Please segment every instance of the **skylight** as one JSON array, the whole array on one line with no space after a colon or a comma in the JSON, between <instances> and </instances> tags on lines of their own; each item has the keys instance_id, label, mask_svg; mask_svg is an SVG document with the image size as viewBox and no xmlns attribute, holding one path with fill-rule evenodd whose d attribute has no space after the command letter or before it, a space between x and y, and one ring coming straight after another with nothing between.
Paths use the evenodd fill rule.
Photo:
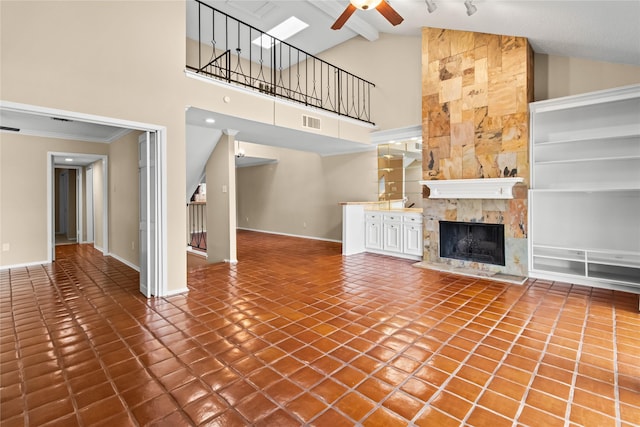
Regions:
<instances>
[{"instance_id":1,"label":"skylight","mask_svg":"<svg viewBox=\"0 0 640 427\"><path fill-rule=\"evenodd\" d=\"M292 16L271 29L261 36L253 40L252 43L270 50L272 37L276 38L276 44L278 40L283 41L289 38L308 27L308 24L293 16Z\"/></svg>"}]
</instances>

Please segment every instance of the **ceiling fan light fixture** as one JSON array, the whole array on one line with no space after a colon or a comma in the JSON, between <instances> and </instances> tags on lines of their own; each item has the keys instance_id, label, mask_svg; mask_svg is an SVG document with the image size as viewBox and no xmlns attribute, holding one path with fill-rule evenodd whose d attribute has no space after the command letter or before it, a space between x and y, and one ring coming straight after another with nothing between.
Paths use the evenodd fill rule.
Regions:
<instances>
[{"instance_id":1,"label":"ceiling fan light fixture","mask_svg":"<svg viewBox=\"0 0 640 427\"><path fill-rule=\"evenodd\" d=\"M466 11L467 15L470 16L477 12L477 7L474 5L473 4L472 0L465 0L464 5L465 3Z\"/></svg>"},{"instance_id":2,"label":"ceiling fan light fixture","mask_svg":"<svg viewBox=\"0 0 640 427\"><path fill-rule=\"evenodd\" d=\"M350 0L351 4L358 9L363 10L374 9L383 1L381 0Z\"/></svg>"},{"instance_id":3,"label":"ceiling fan light fixture","mask_svg":"<svg viewBox=\"0 0 640 427\"><path fill-rule=\"evenodd\" d=\"M426 6L427 6L427 10L429 13L433 13L437 8L437 4L432 0L425 0Z\"/></svg>"}]
</instances>

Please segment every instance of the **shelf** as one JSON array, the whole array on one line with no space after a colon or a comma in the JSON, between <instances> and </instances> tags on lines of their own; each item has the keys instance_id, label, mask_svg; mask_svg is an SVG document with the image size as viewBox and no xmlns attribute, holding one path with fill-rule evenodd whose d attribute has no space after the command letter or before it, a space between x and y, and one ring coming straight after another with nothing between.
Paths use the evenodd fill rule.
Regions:
<instances>
[{"instance_id":1,"label":"shelf","mask_svg":"<svg viewBox=\"0 0 640 427\"><path fill-rule=\"evenodd\" d=\"M572 261L578 261L585 262L585 252L580 250L569 249L548 247L541 247L533 245L533 257L557 259Z\"/></svg>"},{"instance_id":2,"label":"shelf","mask_svg":"<svg viewBox=\"0 0 640 427\"><path fill-rule=\"evenodd\" d=\"M640 268L633 268L589 263L587 270L587 277L600 279L620 283L630 284L640 286Z\"/></svg>"},{"instance_id":3,"label":"shelf","mask_svg":"<svg viewBox=\"0 0 640 427\"><path fill-rule=\"evenodd\" d=\"M576 276L585 276L585 262L568 261L546 258L540 258L533 256L533 268L534 270L550 272Z\"/></svg>"},{"instance_id":4,"label":"shelf","mask_svg":"<svg viewBox=\"0 0 640 427\"><path fill-rule=\"evenodd\" d=\"M608 136L589 136L582 138L574 138L554 140L546 140L532 143L534 147L545 147L566 144L580 144L585 142L598 141L614 141L619 139L634 138L640 138L640 129L637 130L633 129L631 130L626 130L615 132Z\"/></svg>"},{"instance_id":5,"label":"shelf","mask_svg":"<svg viewBox=\"0 0 640 427\"><path fill-rule=\"evenodd\" d=\"M640 172L640 84L625 87L531 103L529 109L531 116L530 179L529 202L529 266L531 276L640 293Z\"/></svg>"},{"instance_id":6,"label":"shelf","mask_svg":"<svg viewBox=\"0 0 640 427\"><path fill-rule=\"evenodd\" d=\"M534 165L544 165L567 164L573 163L594 162L600 162L622 160L640 160L640 155L636 156L629 156L607 157L594 158L574 159L568 159L548 161L536 161Z\"/></svg>"},{"instance_id":7,"label":"shelf","mask_svg":"<svg viewBox=\"0 0 640 427\"><path fill-rule=\"evenodd\" d=\"M589 263L606 265L631 268L640 269L640 254L630 254L602 253L597 255L588 251L587 258Z\"/></svg>"}]
</instances>

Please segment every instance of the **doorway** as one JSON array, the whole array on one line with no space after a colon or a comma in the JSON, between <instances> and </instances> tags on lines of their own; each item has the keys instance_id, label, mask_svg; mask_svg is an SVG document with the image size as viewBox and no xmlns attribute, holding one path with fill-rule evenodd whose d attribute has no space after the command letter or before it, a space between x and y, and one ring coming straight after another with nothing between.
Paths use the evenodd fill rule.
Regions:
<instances>
[{"instance_id":1,"label":"doorway","mask_svg":"<svg viewBox=\"0 0 640 427\"><path fill-rule=\"evenodd\" d=\"M55 191L54 196L55 210L55 245L79 243L81 239L82 222L81 209L82 199L80 196L82 192L80 176L81 168L77 167L64 167L56 166L54 171L55 177Z\"/></svg>"},{"instance_id":2,"label":"doorway","mask_svg":"<svg viewBox=\"0 0 640 427\"><path fill-rule=\"evenodd\" d=\"M152 260L154 274L148 278L141 278L141 283L146 283L145 290L141 285L141 290L147 296L163 296L167 294L167 271L166 225L167 210L166 201L166 127L100 116L3 101L0 106L3 110L27 116L44 116L64 122L117 128L121 130L143 131L148 135L153 135L150 144L154 157L155 173L146 181L148 204L152 205L154 232L147 235L145 248L140 247L139 252L146 251L148 260ZM100 188L96 188L94 178L94 204L94 219L100 211L106 213L100 221L94 220L94 243L102 235L102 248L104 255L111 255L109 246L108 195L109 190L107 174L109 169L106 155L101 158L105 177ZM63 153L48 152L46 180L47 184L47 232L42 238L47 247L47 262L53 262L55 243L53 237L55 233L55 167L54 155ZM98 189L104 190L99 198L95 196ZM91 173L95 179L97 171L93 167ZM76 139L88 142L93 142L79 137ZM74 139L72 135L65 139ZM80 219L81 212L76 218ZM75 156L83 153L74 153ZM86 237L91 237L90 232ZM98 201L102 206L98 207Z\"/></svg>"},{"instance_id":3,"label":"doorway","mask_svg":"<svg viewBox=\"0 0 640 427\"><path fill-rule=\"evenodd\" d=\"M51 220L50 247L50 261L55 261L55 245L67 243L93 243L95 248L107 256L109 249L108 226L109 222L108 201L108 157L104 155L96 155L65 152L48 152L51 167L50 178L51 183L49 196L52 205L50 209ZM74 162L72 167L66 162Z\"/></svg>"}]
</instances>

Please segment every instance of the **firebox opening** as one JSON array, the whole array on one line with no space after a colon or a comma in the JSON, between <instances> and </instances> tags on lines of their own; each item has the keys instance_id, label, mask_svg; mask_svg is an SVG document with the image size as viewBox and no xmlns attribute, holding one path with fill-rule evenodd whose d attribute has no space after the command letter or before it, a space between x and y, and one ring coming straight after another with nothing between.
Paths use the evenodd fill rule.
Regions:
<instances>
[{"instance_id":1,"label":"firebox opening","mask_svg":"<svg viewBox=\"0 0 640 427\"><path fill-rule=\"evenodd\" d=\"M445 258L449 258L505 266L504 225L500 224L470 223L466 222L439 221L440 237L440 257Z\"/></svg>"}]
</instances>

